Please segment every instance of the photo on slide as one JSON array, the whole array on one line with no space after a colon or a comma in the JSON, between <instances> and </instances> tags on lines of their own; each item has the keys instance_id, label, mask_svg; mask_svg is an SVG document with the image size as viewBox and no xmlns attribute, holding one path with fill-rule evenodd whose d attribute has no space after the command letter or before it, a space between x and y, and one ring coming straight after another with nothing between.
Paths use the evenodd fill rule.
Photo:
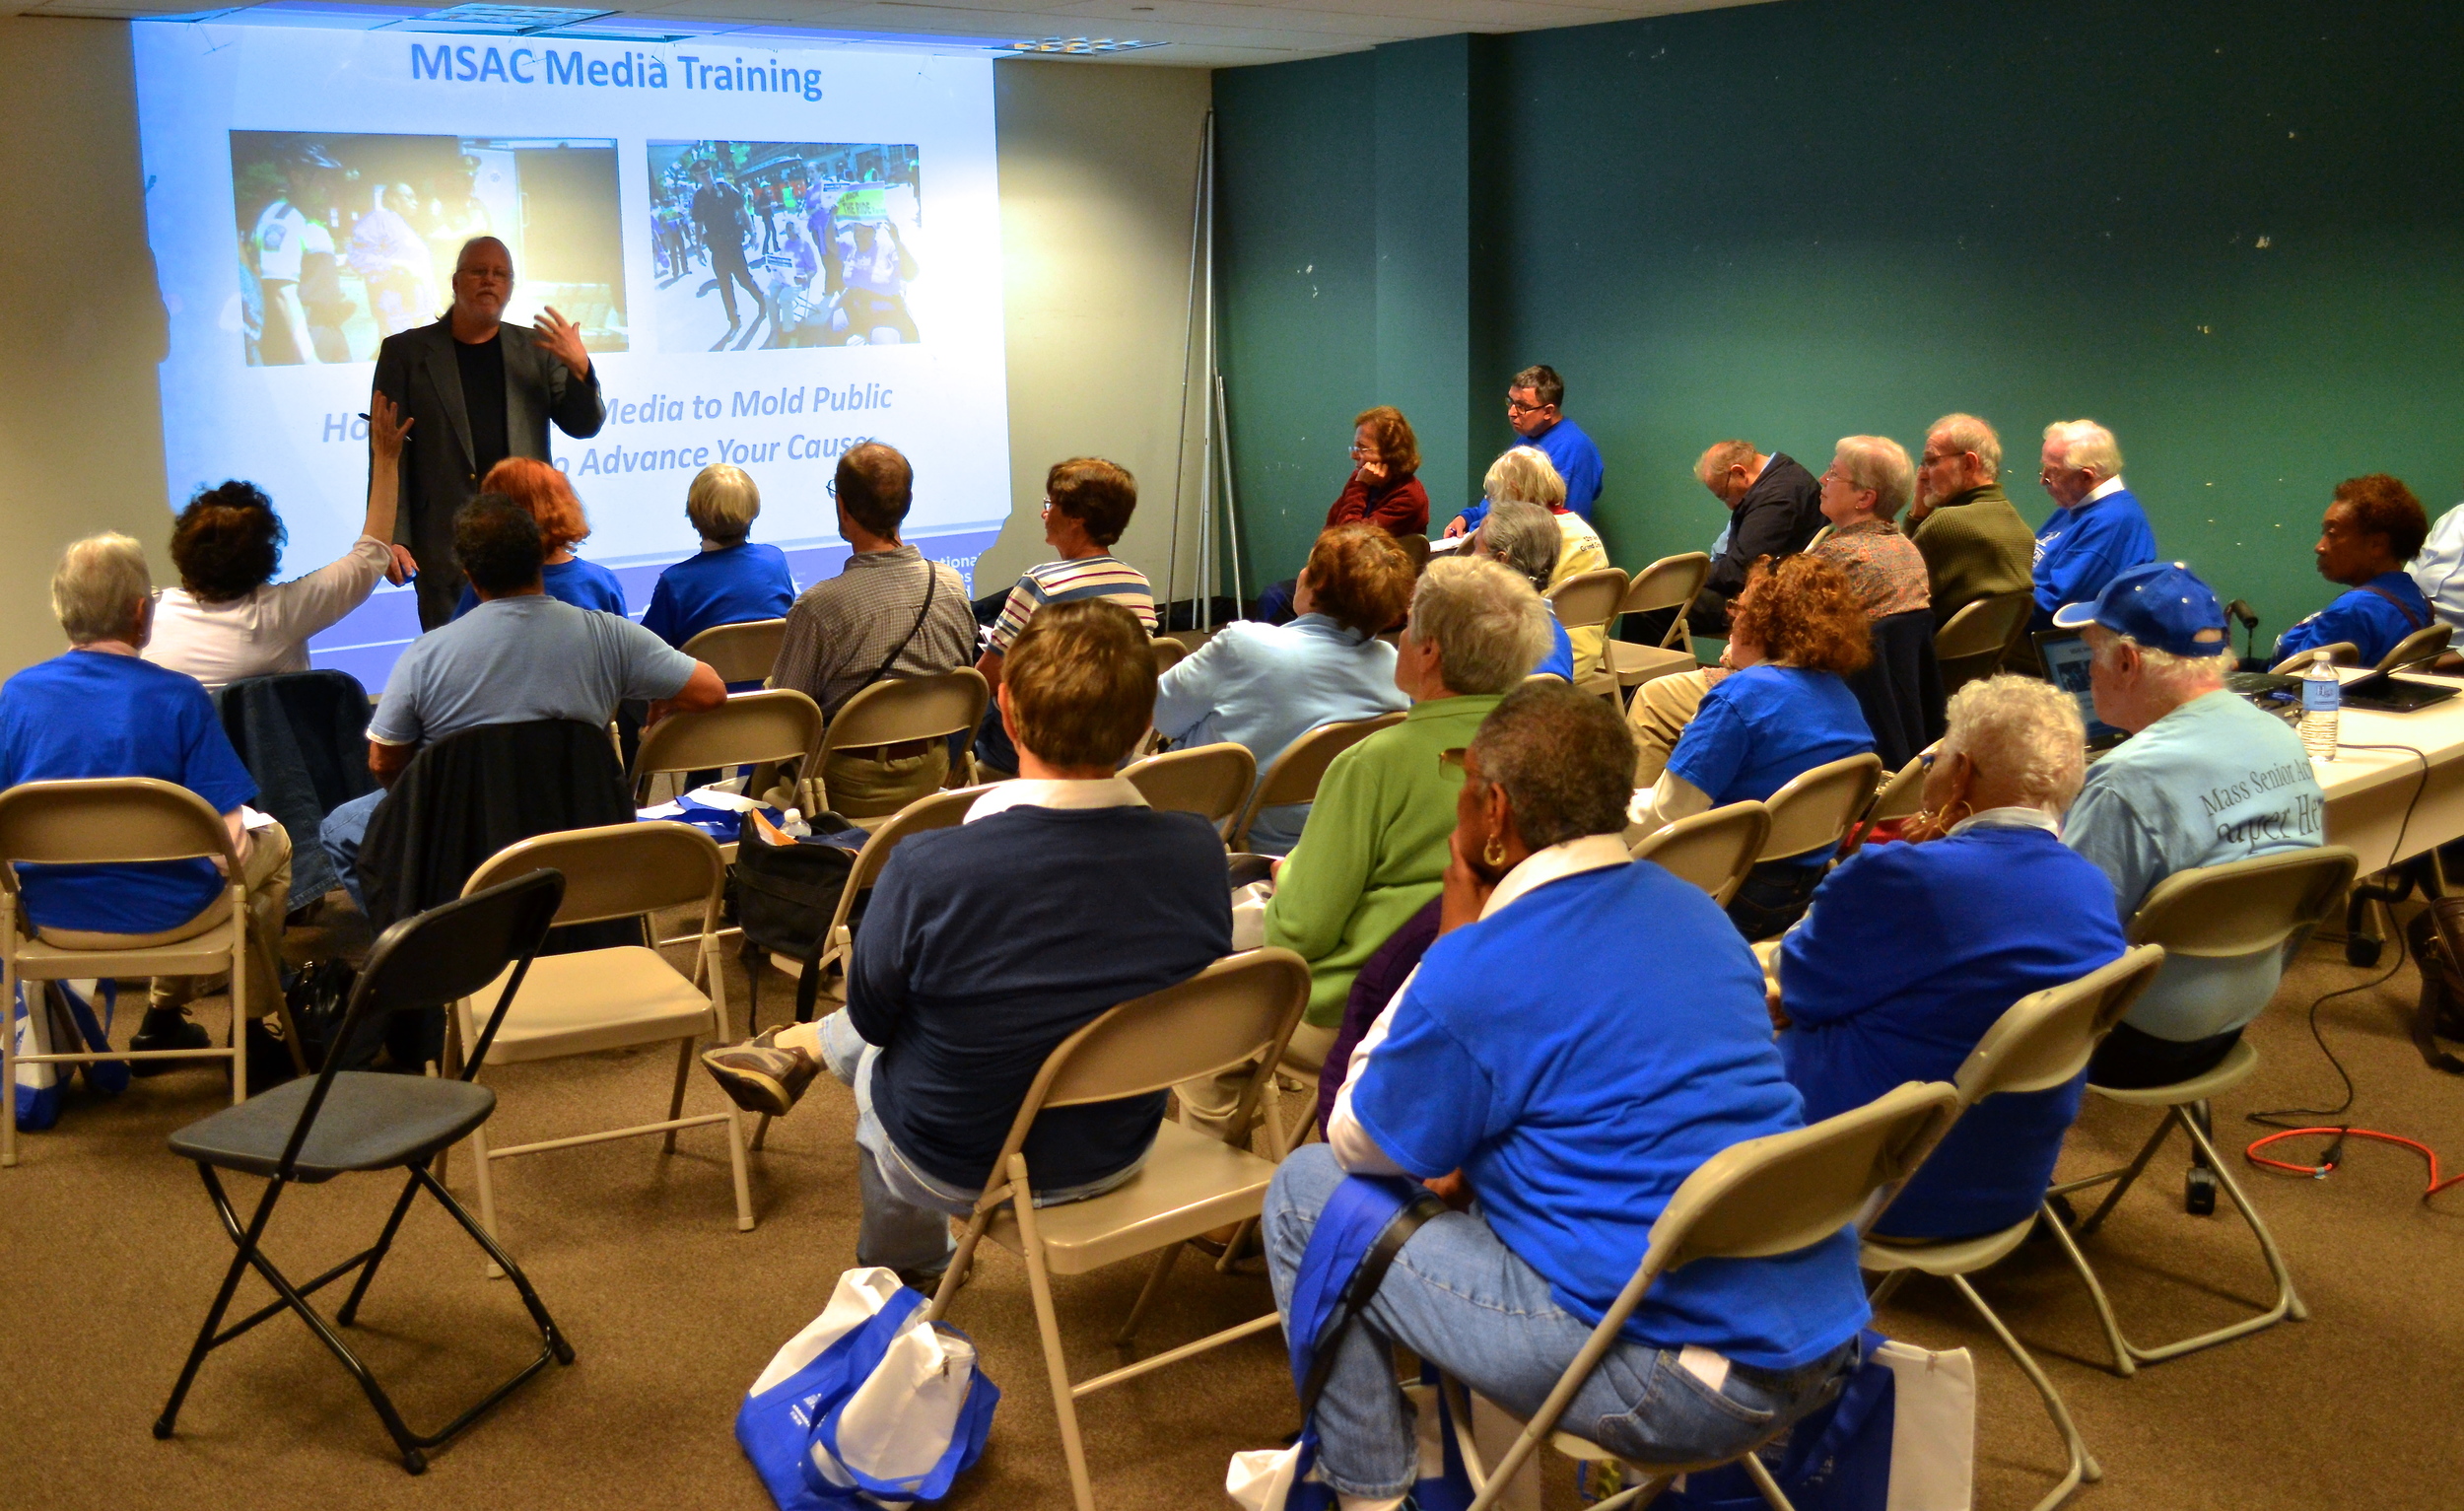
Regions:
<instances>
[{"instance_id":1,"label":"photo on slide","mask_svg":"<svg viewBox=\"0 0 2464 1511\"><path fill-rule=\"evenodd\" d=\"M504 318L524 326L549 305L579 325L591 352L628 350L616 148L613 140L296 132L232 131L230 137L240 282L240 332L250 367L373 362L384 337L437 319L451 303L450 279L460 248L471 237L495 236L511 252L516 283Z\"/></svg>"},{"instance_id":2,"label":"photo on slide","mask_svg":"<svg viewBox=\"0 0 2464 1511\"><path fill-rule=\"evenodd\" d=\"M919 152L914 145L652 140L648 145L651 236L657 272L656 328L660 349L670 352L910 344L922 339L909 306L909 291L922 270Z\"/></svg>"}]
</instances>

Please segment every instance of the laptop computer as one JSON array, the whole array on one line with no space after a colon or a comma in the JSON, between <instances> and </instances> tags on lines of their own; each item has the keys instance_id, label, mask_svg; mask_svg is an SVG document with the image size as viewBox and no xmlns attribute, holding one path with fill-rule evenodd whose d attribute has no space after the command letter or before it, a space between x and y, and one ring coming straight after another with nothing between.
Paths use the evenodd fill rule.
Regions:
<instances>
[{"instance_id":1,"label":"laptop computer","mask_svg":"<svg viewBox=\"0 0 2464 1511\"><path fill-rule=\"evenodd\" d=\"M2035 631L2031 638L2048 680L2074 697L2087 727L2088 749L2092 752L2108 751L2129 737L2128 732L2099 721L2094 710L2091 680L2092 652L2081 634L2075 631Z\"/></svg>"}]
</instances>

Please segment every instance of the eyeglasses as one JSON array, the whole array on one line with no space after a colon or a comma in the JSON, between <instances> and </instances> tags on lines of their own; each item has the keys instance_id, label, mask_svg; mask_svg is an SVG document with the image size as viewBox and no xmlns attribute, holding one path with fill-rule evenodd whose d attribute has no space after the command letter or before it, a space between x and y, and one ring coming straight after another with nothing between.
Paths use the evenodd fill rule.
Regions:
<instances>
[{"instance_id":1,"label":"eyeglasses","mask_svg":"<svg viewBox=\"0 0 2464 1511\"><path fill-rule=\"evenodd\" d=\"M1355 457L1380 454L1379 447L1374 445L1364 446L1355 442L1349 448L1349 454Z\"/></svg>"},{"instance_id":2,"label":"eyeglasses","mask_svg":"<svg viewBox=\"0 0 2464 1511\"><path fill-rule=\"evenodd\" d=\"M1541 412L1551 406L1544 403L1535 404L1527 404L1509 396L1507 403L1509 414L1525 414Z\"/></svg>"},{"instance_id":3,"label":"eyeglasses","mask_svg":"<svg viewBox=\"0 0 2464 1511\"><path fill-rule=\"evenodd\" d=\"M1468 763L1468 747L1454 747L1439 751L1437 758L1442 771L1450 768L1465 773L1468 779L1470 775Z\"/></svg>"}]
</instances>

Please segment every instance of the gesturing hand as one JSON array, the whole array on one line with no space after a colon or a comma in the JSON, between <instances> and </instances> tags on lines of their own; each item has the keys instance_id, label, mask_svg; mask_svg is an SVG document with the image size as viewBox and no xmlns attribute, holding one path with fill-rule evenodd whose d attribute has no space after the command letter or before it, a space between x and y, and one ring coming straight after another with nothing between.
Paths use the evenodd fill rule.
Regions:
<instances>
[{"instance_id":1,"label":"gesturing hand","mask_svg":"<svg viewBox=\"0 0 2464 1511\"><path fill-rule=\"evenodd\" d=\"M399 407L380 391L372 393L369 417L369 437L375 462L389 466L398 461L408 432L415 422L413 418L403 416Z\"/></svg>"},{"instance_id":2,"label":"gesturing hand","mask_svg":"<svg viewBox=\"0 0 2464 1511\"><path fill-rule=\"evenodd\" d=\"M552 307L547 307L534 322L533 328L538 344L565 365L577 378L586 378L590 367L590 358L582 342L579 327L564 317Z\"/></svg>"}]
</instances>

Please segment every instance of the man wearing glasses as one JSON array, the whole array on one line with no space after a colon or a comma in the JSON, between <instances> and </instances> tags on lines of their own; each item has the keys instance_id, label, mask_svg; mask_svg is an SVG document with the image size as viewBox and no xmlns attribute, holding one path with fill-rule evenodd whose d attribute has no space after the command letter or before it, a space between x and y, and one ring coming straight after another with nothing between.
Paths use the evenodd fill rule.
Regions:
<instances>
[{"instance_id":1,"label":"man wearing glasses","mask_svg":"<svg viewBox=\"0 0 2464 1511\"><path fill-rule=\"evenodd\" d=\"M1518 437L1517 445L1535 447L1547 455L1567 487L1566 509L1589 521L1602 489L1605 465L1592 439L1560 411L1565 387L1560 376L1549 366L1535 365L1516 374L1509 383L1506 418ZM1445 527L1446 537L1463 536L1477 527L1486 515L1489 503L1484 499L1473 504Z\"/></svg>"},{"instance_id":2,"label":"man wearing glasses","mask_svg":"<svg viewBox=\"0 0 2464 1511\"><path fill-rule=\"evenodd\" d=\"M2092 601L2123 570L2157 560L2156 544L2143 508L2121 478L2122 457L2112 432L2092 420L2057 421L2045 429L2039 481L2060 508L2035 533L2033 576L2035 606L2029 629L2039 631L2053 628L2053 616L2063 605Z\"/></svg>"},{"instance_id":3,"label":"man wearing glasses","mask_svg":"<svg viewBox=\"0 0 2464 1511\"><path fill-rule=\"evenodd\" d=\"M1993 427L1975 416L1957 412L1938 419L1929 429L1916 475L1916 499L1907 520L1910 534L1928 567L1936 625L1945 624L1969 602L2032 588L2033 535L1998 481L2002 460L2002 446Z\"/></svg>"}]
</instances>

